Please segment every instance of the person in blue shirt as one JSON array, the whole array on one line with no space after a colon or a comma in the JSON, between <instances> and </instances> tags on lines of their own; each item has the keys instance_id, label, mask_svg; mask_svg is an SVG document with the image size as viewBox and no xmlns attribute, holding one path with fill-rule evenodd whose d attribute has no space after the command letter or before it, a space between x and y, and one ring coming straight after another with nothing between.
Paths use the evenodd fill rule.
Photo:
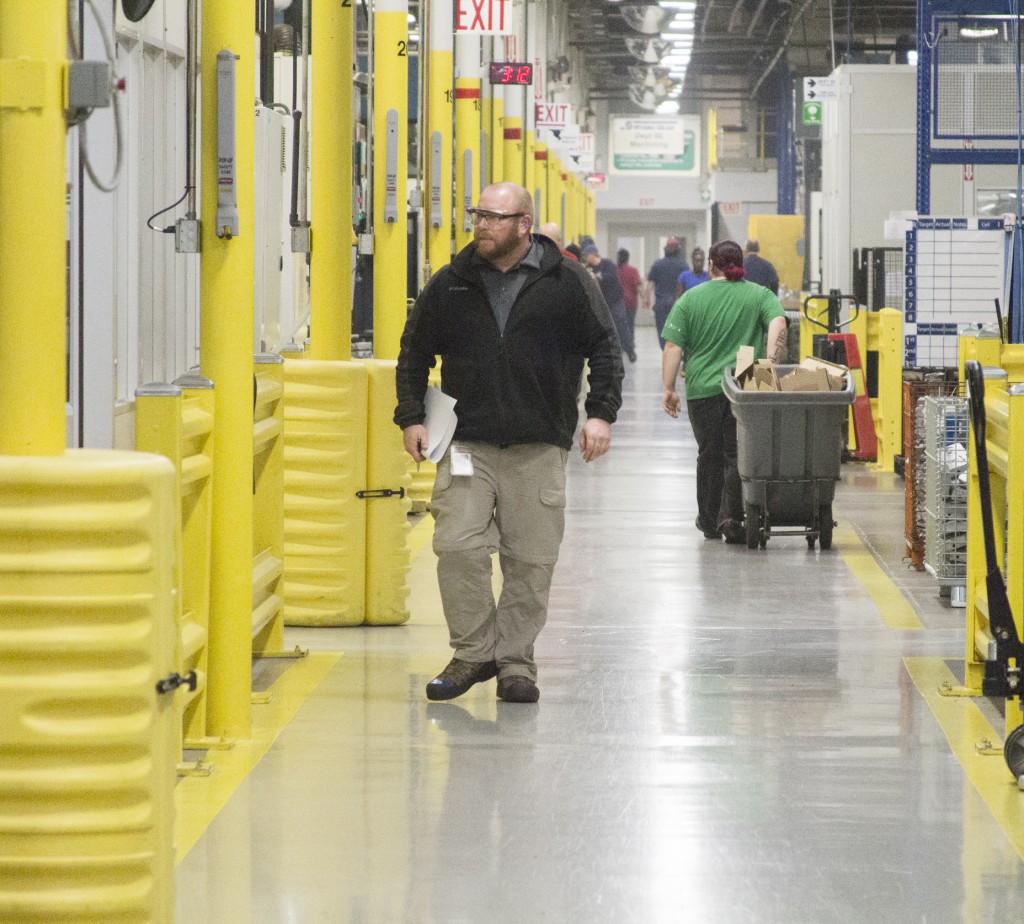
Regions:
<instances>
[{"instance_id":1,"label":"person in blue shirt","mask_svg":"<svg viewBox=\"0 0 1024 924\"><path fill-rule=\"evenodd\" d=\"M676 298L678 299L683 293L708 280L709 276L705 268L705 255L702 249L698 247L693 250L691 255L692 269L683 271L678 277L677 282Z\"/></svg>"},{"instance_id":2,"label":"person in blue shirt","mask_svg":"<svg viewBox=\"0 0 1024 924\"><path fill-rule=\"evenodd\" d=\"M647 275L647 286L645 294L645 302L653 307L655 316L655 327L659 340L659 348L663 350L665 341L660 335L676 297L676 288L679 275L689 268L680 255L680 242L674 235L667 239L664 249L664 256L653 263Z\"/></svg>"}]
</instances>

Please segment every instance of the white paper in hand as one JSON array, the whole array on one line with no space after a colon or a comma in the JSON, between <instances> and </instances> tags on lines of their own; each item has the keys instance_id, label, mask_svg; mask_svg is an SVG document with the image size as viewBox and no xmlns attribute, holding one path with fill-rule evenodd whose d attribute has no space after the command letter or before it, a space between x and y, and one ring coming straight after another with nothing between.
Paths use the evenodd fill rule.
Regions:
<instances>
[{"instance_id":1,"label":"white paper in hand","mask_svg":"<svg viewBox=\"0 0 1024 924\"><path fill-rule=\"evenodd\" d=\"M454 410L457 401L433 386L428 386L424 399L425 415L424 425L428 434L428 446L425 454L429 461L436 463L442 458L453 437L457 422L457 417Z\"/></svg>"}]
</instances>

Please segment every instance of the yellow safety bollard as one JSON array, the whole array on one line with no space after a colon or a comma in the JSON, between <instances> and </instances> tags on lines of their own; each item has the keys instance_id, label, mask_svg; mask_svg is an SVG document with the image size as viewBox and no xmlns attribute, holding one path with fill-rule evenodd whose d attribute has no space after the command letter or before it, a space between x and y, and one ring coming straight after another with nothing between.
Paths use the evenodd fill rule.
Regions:
<instances>
[{"instance_id":1,"label":"yellow safety bollard","mask_svg":"<svg viewBox=\"0 0 1024 924\"><path fill-rule=\"evenodd\" d=\"M368 398L368 446L365 490L361 493L366 504L366 624L395 625L406 622L410 615L406 600L409 593L408 580L411 558L408 542L410 501L407 495L411 480L409 472L410 458L405 452L400 432L392 422L396 381L396 363L389 361L368 361L367 366L369 383Z\"/></svg>"},{"instance_id":2,"label":"yellow safety bollard","mask_svg":"<svg viewBox=\"0 0 1024 924\"><path fill-rule=\"evenodd\" d=\"M140 453L81 450L54 457L0 456L0 672L0 913L4 924L99 920L107 924L171 924L173 917L173 797L178 723L174 692L181 680L175 669L175 471L166 458Z\"/></svg>"},{"instance_id":3,"label":"yellow safety bollard","mask_svg":"<svg viewBox=\"0 0 1024 924\"><path fill-rule=\"evenodd\" d=\"M366 505L356 494L366 485L368 381L366 363L285 359L284 426L285 443L284 476L284 588L286 624L301 626L355 626L364 622Z\"/></svg>"}]
</instances>

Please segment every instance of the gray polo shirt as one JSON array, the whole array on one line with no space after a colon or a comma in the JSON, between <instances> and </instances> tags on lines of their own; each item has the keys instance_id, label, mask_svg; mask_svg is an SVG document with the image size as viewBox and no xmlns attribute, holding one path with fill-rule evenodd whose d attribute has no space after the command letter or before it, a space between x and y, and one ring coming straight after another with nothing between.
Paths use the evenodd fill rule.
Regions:
<instances>
[{"instance_id":1,"label":"gray polo shirt","mask_svg":"<svg viewBox=\"0 0 1024 924\"><path fill-rule=\"evenodd\" d=\"M538 240L534 237L530 248L522 260L507 271L503 271L495 267L478 255L474 254L472 262L478 266L501 335L503 335L512 306L529 274L539 272L543 247Z\"/></svg>"}]
</instances>

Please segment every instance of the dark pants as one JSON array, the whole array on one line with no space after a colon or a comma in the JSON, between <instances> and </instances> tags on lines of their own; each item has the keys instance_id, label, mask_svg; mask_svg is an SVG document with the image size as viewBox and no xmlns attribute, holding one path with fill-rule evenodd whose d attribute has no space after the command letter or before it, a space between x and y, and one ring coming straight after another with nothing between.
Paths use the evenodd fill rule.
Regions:
<instances>
[{"instance_id":1,"label":"dark pants","mask_svg":"<svg viewBox=\"0 0 1024 924\"><path fill-rule=\"evenodd\" d=\"M629 353L634 352L635 346L633 332L628 310L625 305L624 301L621 299L613 304L609 305L622 351Z\"/></svg>"},{"instance_id":2,"label":"dark pants","mask_svg":"<svg viewBox=\"0 0 1024 924\"><path fill-rule=\"evenodd\" d=\"M687 412L698 447L697 470L696 474L698 511L704 529L713 529L721 526L724 521L730 519L743 521L742 487L737 468L737 446L736 423L727 397L722 393L711 397L687 401Z\"/></svg>"},{"instance_id":3,"label":"dark pants","mask_svg":"<svg viewBox=\"0 0 1024 924\"><path fill-rule=\"evenodd\" d=\"M674 301L655 301L654 310L656 334L658 335L660 349L664 350L665 341L661 334L669 314L674 304Z\"/></svg>"}]
</instances>

